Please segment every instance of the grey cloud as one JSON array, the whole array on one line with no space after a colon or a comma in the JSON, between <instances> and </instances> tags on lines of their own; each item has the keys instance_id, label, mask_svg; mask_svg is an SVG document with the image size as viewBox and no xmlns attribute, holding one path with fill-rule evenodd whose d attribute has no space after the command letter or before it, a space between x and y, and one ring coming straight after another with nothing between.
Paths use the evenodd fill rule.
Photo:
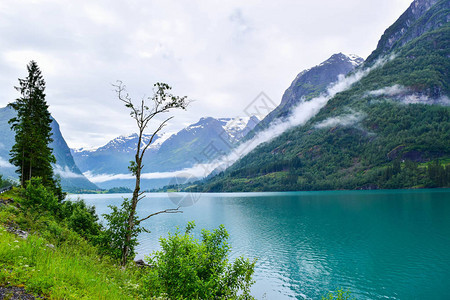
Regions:
<instances>
[{"instance_id":1,"label":"grey cloud","mask_svg":"<svg viewBox=\"0 0 450 300\"><path fill-rule=\"evenodd\" d=\"M38 61L47 82L47 99L51 111L60 124L64 135L71 147L93 146L106 143L111 137L135 131L127 112L116 99L109 85L119 78L126 83L136 99L150 92L152 83L162 81L174 86L174 92L197 99L185 114L176 113L177 117L167 130L174 131L181 129L183 123L192 123L205 115L220 117L239 115L253 98L262 91L274 99L280 99L283 92L298 72L321 62L335 52L349 52L366 56L376 47L376 43L383 32L409 5L410 0L361 1L357 0L333 1L329 0L309 1L244 2L240 1L150 1L136 0L125 4L121 1L11 1L0 3L0 63L2 70L0 77L0 106L4 106L18 96L13 87L25 74L25 66L32 58Z\"/></svg>"}]
</instances>

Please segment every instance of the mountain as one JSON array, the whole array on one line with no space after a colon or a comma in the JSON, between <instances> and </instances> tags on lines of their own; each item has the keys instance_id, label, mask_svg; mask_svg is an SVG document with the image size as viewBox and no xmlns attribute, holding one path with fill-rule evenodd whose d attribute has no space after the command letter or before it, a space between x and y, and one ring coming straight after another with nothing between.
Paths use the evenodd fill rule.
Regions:
<instances>
[{"instance_id":1,"label":"mountain","mask_svg":"<svg viewBox=\"0 0 450 300\"><path fill-rule=\"evenodd\" d=\"M385 31L376 48L363 65L318 97L300 104L299 108L292 111L293 116L289 120L304 118L303 124L296 123L275 138L262 144L220 174L184 188L193 191L248 191L358 189L440 187L450 185L450 107L449 92L450 48L449 1L415 0L400 18ZM308 108L314 105L318 109L306 117L302 109ZM270 122L266 132L276 129L276 122Z\"/></svg>"},{"instance_id":2,"label":"mountain","mask_svg":"<svg viewBox=\"0 0 450 300\"><path fill-rule=\"evenodd\" d=\"M216 118L208 117L202 118L197 122L188 126L175 134L168 133L160 136L156 136L144 158L144 173L161 172L172 172L191 167L199 163L205 163L212 160L218 156L227 153L251 131L260 122L256 116L244 118ZM123 176L113 176L119 174L129 174L128 167L129 163L134 157L138 137L136 133L128 136L121 136L96 149L72 149L72 153L75 160L82 172L86 172L93 181L98 180L98 185L104 188L109 188L115 186L132 186L134 181ZM172 178L154 179L143 178L143 188L154 188L168 183ZM150 135L144 135L144 143L149 142Z\"/></svg>"},{"instance_id":3,"label":"mountain","mask_svg":"<svg viewBox=\"0 0 450 300\"><path fill-rule=\"evenodd\" d=\"M322 93L326 91L327 87L338 80L339 76L345 76L363 63L364 59L354 54L346 55L342 53L332 55L329 59L314 67L303 71L298 74L289 87L284 93L280 104L259 123L255 131L255 133L265 128L274 120L280 118L284 118L290 114L293 107L299 104L299 102L306 101L318 96Z\"/></svg>"},{"instance_id":4,"label":"mountain","mask_svg":"<svg viewBox=\"0 0 450 300\"><path fill-rule=\"evenodd\" d=\"M69 148L62 135L59 128L59 125L56 120L52 118L52 137L54 141L50 144L56 159L56 163L54 166L54 171L55 175L59 175L61 179L61 184L64 191L73 191L83 189L95 190L99 188L87 179L78 168L74 161ZM9 164L9 152L15 142L14 137L14 133L10 128L8 121L15 116L15 111L9 107L0 108L0 174L2 174L6 177L14 178L18 177L15 171L15 167Z\"/></svg>"},{"instance_id":5,"label":"mountain","mask_svg":"<svg viewBox=\"0 0 450 300\"><path fill-rule=\"evenodd\" d=\"M258 124L259 120L256 116L242 118L220 118L216 119L211 117L201 118L198 122L187 127L171 137L165 142L161 146L157 154L153 157L148 157L154 162L149 164L153 170L170 171L174 171L190 167L198 163L206 163L222 155L229 153L233 147L253 129Z\"/></svg>"},{"instance_id":6,"label":"mountain","mask_svg":"<svg viewBox=\"0 0 450 300\"><path fill-rule=\"evenodd\" d=\"M397 49L400 48L410 41L419 37L427 32L433 31L447 25L450 19L449 8L450 4L448 1L428 0L415 0L405 12L400 17L396 22L385 31L378 43L376 50L367 58L367 62L373 62L380 57Z\"/></svg>"},{"instance_id":7,"label":"mountain","mask_svg":"<svg viewBox=\"0 0 450 300\"><path fill-rule=\"evenodd\" d=\"M135 133L130 135L117 137L101 147L93 149L71 149L71 152L75 160L78 167L84 172L90 172L96 174L127 173L130 161L134 157L138 139L138 135ZM155 135L153 143L148 149L147 155L151 155L158 150L165 137ZM143 135L143 141L145 144L149 142L151 135Z\"/></svg>"}]
</instances>

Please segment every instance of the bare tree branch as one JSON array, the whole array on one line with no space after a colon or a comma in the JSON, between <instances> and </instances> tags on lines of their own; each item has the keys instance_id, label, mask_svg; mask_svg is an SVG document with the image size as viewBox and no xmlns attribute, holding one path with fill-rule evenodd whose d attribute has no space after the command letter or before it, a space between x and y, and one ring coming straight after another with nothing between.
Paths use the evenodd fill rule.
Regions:
<instances>
[{"instance_id":1,"label":"bare tree branch","mask_svg":"<svg viewBox=\"0 0 450 300\"><path fill-rule=\"evenodd\" d=\"M154 137L167 123L167 122L173 118L173 115L162 122L156 131L155 130L150 139L150 140L144 148L143 148L141 157L142 157L147 149L151 144L153 141Z\"/></svg>"},{"instance_id":2,"label":"bare tree branch","mask_svg":"<svg viewBox=\"0 0 450 300\"><path fill-rule=\"evenodd\" d=\"M139 223L148 219L151 217L164 213L183 213L183 211L179 211L180 207L175 208L177 209L166 209L162 211L157 212L149 215L148 216L137 221L137 223Z\"/></svg>"},{"instance_id":3,"label":"bare tree branch","mask_svg":"<svg viewBox=\"0 0 450 300\"><path fill-rule=\"evenodd\" d=\"M170 93L171 88L168 84L162 83L155 83L152 97L142 97L136 106L133 102L122 81L118 80L116 84L113 84L119 100L126 104L124 105L131 110L130 115L136 122L138 129L138 136L137 147L135 155L135 160L131 162L129 169L135 175L136 179L135 187L131 201L131 205L127 225L127 233L125 239L125 245L122 251L122 265L125 265L129 254L129 244L132 238L131 234L139 223L153 216L164 213L181 213L179 207L175 209L168 209L154 213L136 222L136 210L138 202L145 197L144 193L140 191L140 186L141 174L143 167L143 160L145 152L152 143L154 138L173 117L166 118L153 133L147 145L143 141L144 133L150 121L157 115L165 113L178 108L185 109L190 102L184 97L175 96ZM152 103L150 108L146 103L146 101Z\"/></svg>"}]
</instances>

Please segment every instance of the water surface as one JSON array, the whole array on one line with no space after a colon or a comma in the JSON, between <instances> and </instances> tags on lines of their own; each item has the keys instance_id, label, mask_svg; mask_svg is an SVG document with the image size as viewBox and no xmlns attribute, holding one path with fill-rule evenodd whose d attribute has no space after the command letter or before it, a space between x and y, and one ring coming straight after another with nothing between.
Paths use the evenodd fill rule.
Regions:
<instances>
[{"instance_id":1,"label":"water surface","mask_svg":"<svg viewBox=\"0 0 450 300\"><path fill-rule=\"evenodd\" d=\"M194 234L198 235L201 228L214 229L223 223L229 232L233 258L240 255L258 259L254 278L256 282L251 292L258 299L318 299L328 291L341 287L350 289L358 299L450 299L450 190L432 190L337 191L313 192L202 194L195 204L184 208L182 214L168 214L155 216L146 221L145 226L152 231L139 237L140 244L137 250L139 259L159 248L158 240L160 236L167 236L168 231L174 232L177 226L183 229L188 221L195 220L197 227ZM141 216L163 209L175 207L170 197L162 193L149 195L139 203L138 212ZM109 211L108 204L118 205L124 196L131 195L106 194L100 195L82 195L88 204L94 204L99 214Z\"/></svg>"}]
</instances>

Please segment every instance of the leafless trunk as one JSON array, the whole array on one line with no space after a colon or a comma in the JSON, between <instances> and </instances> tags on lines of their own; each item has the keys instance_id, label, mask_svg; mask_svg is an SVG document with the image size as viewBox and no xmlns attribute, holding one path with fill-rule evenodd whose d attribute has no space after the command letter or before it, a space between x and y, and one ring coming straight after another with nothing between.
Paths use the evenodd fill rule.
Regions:
<instances>
[{"instance_id":1,"label":"leafless trunk","mask_svg":"<svg viewBox=\"0 0 450 300\"><path fill-rule=\"evenodd\" d=\"M130 116L136 121L139 133L135 157L129 168L135 177L135 186L131 201L131 210L128 218L127 229L124 246L122 250L122 265L126 265L130 252L130 245L133 231L138 224L152 216L164 213L175 213L180 212L179 207L172 209L168 209L151 214L148 216L136 221L136 211L138 202L145 197L140 190L140 186L142 170L144 166L142 164L145 152L152 143L154 138L173 117L169 117L160 123L157 129L152 134L148 143L144 145L143 140L144 133L148 126L150 121L156 116L170 111L176 108L186 109L188 103L185 97L181 97L175 96L169 93L171 88L167 84L161 83L155 84L154 96L147 98L142 98L139 105L135 105L126 90L126 86L119 80L116 85L113 85L120 101L124 102L126 107L131 110Z\"/></svg>"}]
</instances>

